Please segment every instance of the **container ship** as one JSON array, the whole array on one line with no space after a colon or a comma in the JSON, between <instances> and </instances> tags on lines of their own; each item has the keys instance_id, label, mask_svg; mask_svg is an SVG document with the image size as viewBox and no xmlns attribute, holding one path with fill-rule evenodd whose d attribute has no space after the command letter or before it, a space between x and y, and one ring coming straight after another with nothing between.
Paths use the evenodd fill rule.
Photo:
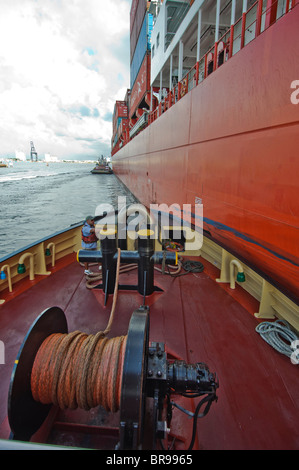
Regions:
<instances>
[{"instance_id":1,"label":"container ship","mask_svg":"<svg viewBox=\"0 0 299 470\"><path fill-rule=\"evenodd\" d=\"M131 87L123 102L116 102L115 115L120 122L112 141L113 167L118 177L145 206L153 204L179 205L188 204L192 206L198 201L203 205L203 224L206 236L239 258L298 304L298 210L297 185L298 160L296 153L298 134L298 53L296 45L298 41L298 2L276 1L199 1L132 2L131 17Z\"/></svg>"},{"instance_id":2,"label":"container ship","mask_svg":"<svg viewBox=\"0 0 299 470\"><path fill-rule=\"evenodd\" d=\"M55 233L0 259L0 449L95 449L113 452L111 463L138 450L169 454L166 463L190 463L196 450L299 450L299 386L298 369L299 357L298 254L296 238L298 223L297 183L298 103L298 1L151 1L133 0L130 15L131 51L131 82L123 101L116 101L113 119L112 152L114 173L139 201L130 206L122 199L118 207L108 209L106 204L94 217L97 249L81 249L83 222Z\"/></svg>"}]
</instances>

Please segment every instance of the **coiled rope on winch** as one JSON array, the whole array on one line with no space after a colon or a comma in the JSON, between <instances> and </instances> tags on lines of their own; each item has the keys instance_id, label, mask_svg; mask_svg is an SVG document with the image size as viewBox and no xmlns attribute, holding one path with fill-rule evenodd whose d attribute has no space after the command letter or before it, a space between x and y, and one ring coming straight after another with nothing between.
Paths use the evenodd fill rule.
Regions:
<instances>
[{"instance_id":1,"label":"coiled rope on winch","mask_svg":"<svg viewBox=\"0 0 299 470\"><path fill-rule=\"evenodd\" d=\"M110 330L113 322L117 297L120 260L120 249L118 249L117 271L113 303L108 323L104 331L100 331L94 335L76 331L69 334L53 334L46 338L40 347L35 358L31 374L31 389L34 400L46 404L52 404L57 405L62 409L68 408L73 409L79 408L87 410L101 405L108 411L116 412L120 405L123 364L126 345L127 336L122 336L109 339L105 336Z\"/></svg>"},{"instance_id":2,"label":"coiled rope on winch","mask_svg":"<svg viewBox=\"0 0 299 470\"><path fill-rule=\"evenodd\" d=\"M123 363L127 336L122 336L110 339L106 338L102 331L92 336L78 331L68 334L51 334L42 344L35 358L31 375L31 389L34 400L46 404L52 404L57 405L62 409L68 408L73 409L79 408L88 410L99 405L103 406L106 410L114 412L119 409L120 402Z\"/></svg>"},{"instance_id":3,"label":"coiled rope on winch","mask_svg":"<svg viewBox=\"0 0 299 470\"><path fill-rule=\"evenodd\" d=\"M263 322L259 324L256 328L256 330L265 341L271 346L279 352L284 355L288 357L297 357L296 361L292 362L299 364L299 349L296 348L299 347L299 339L296 335L291 329L287 321L283 320L278 320L274 322ZM297 350L297 354L293 353Z\"/></svg>"}]
</instances>

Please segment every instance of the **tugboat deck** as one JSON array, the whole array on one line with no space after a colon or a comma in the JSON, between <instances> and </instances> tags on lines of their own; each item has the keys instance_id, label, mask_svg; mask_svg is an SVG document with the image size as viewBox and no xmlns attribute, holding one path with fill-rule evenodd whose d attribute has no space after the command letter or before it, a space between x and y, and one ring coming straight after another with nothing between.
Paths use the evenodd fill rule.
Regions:
<instances>
[{"instance_id":1,"label":"tugboat deck","mask_svg":"<svg viewBox=\"0 0 299 470\"><path fill-rule=\"evenodd\" d=\"M200 260L205 266L203 273L189 274L175 278L155 272L155 284L163 290L146 298L146 303L150 308L150 341L164 342L169 355L185 360L189 363L206 362L211 372L216 372L219 379L218 400L203 419L198 419L196 439L194 449L211 450L281 449L288 450L299 448L298 420L299 416L299 373L288 357L281 355L265 342L255 330L258 320L253 316L256 306L249 298L245 309L236 299L239 285L233 293L228 286L221 286L215 282L216 270L208 261ZM6 302L1 306L0 323L1 339L5 345L5 364L0 367L0 439L8 439L10 433L7 417L7 399L13 363L25 336L32 323L40 313L49 307L58 306L65 312L69 332L76 330L93 334L105 328L111 311L112 295L104 307L104 294L100 289L87 290L84 269L74 259L74 255L70 255L57 263L50 276L44 278L37 276L35 281L27 281L27 287L6 296ZM56 422L50 435L46 438L48 443L89 448L94 445L102 449L113 449L118 440L119 416L93 409L89 412L74 411L60 412L53 418ZM132 312L142 304L142 296L136 292L119 290L115 315L109 337L126 334ZM192 419L178 409L174 409L170 436L176 437L175 448L180 449L188 447L192 432ZM172 398L193 412L198 399ZM120 283L135 285L137 272L121 274ZM44 429L32 441L43 442L47 433ZM89 425L89 437L83 435ZM71 435L69 422L73 423ZM49 426L46 421L42 427Z\"/></svg>"}]
</instances>

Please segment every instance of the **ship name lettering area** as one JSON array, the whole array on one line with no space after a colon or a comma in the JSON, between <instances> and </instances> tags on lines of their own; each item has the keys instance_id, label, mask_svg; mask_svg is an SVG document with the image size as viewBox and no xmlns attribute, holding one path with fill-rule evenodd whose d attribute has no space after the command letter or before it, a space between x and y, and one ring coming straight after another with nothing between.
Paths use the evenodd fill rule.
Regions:
<instances>
[{"instance_id":1,"label":"ship name lettering area","mask_svg":"<svg viewBox=\"0 0 299 470\"><path fill-rule=\"evenodd\" d=\"M296 90L291 93L291 103L295 105L299 104L299 80L294 80L291 84L291 89L295 89Z\"/></svg>"}]
</instances>

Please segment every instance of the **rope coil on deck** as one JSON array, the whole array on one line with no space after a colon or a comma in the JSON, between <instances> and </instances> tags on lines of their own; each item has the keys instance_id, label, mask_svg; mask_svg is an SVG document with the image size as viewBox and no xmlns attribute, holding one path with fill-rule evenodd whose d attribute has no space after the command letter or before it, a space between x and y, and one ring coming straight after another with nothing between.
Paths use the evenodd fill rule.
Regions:
<instances>
[{"instance_id":1,"label":"rope coil on deck","mask_svg":"<svg viewBox=\"0 0 299 470\"><path fill-rule=\"evenodd\" d=\"M263 322L259 324L256 328L256 330L267 343L279 352L284 355L293 359L292 362L294 364L299 364L299 345L299 339L296 335L291 329L289 323L283 320L278 320L274 322Z\"/></svg>"}]
</instances>

